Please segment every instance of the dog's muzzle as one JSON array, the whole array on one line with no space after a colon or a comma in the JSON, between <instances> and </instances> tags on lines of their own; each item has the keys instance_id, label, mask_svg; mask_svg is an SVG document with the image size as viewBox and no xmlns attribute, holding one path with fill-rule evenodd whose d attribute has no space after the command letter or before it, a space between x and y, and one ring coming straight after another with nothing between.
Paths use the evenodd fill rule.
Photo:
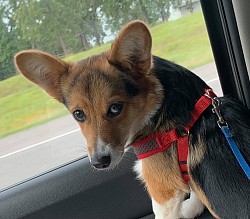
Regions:
<instances>
[{"instance_id":1,"label":"dog's muzzle","mask_svg":"<svg viewBox=\"0 0 250 219\"><path fill-rule=\"evenodd\" d=\"M110 155L107 155L103 156L95 156L91 158L91 165L98 169L104 169L108 167L109 167L109 166L111 162L111 157Z\"/></svg>"}]
</instances>

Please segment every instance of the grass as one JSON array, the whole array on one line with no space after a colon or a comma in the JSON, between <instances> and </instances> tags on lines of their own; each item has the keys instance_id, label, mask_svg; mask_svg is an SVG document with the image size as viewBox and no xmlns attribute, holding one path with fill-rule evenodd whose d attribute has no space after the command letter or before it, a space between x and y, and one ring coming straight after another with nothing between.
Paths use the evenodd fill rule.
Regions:
<instances>
[{"instance_id":1,"label":"grass","mask_svg":"<svg viewBox=\"0 0 250 219\"><path fill-rule=\"evenodd\" d=\"M0 137L3 137L21 130L31 127L35 125L41 124L50 120L66 114L67 112L65 108L61 105L51 98L49 98L47 94L40 89L34 86L29 81L27 84L27 80L20 76L17 76L2 82L0 85L0 105L2 106L0 110L1 115L0 132ZM6 92L9 91L9 94Z\"/></svg>"},{"instance_id":2,"label":"grass","mask_svg":"<svg viewBox=\"0 0 250 219\"><path fill-rule=\"evenodd\" d=\"M79 53L75 54L65 58L64 60L67 61L72 61L72 62L81 60L82 59L86 58L92 55L98 54L105 51L109 50L111 46L111 43L107 43L107 44L102 45L98 47L94 47L93 49Z\"/></svg>"},{"instance_id":3,"label":"grass","mask_svg":"<svg viewBox=\"0 0 250 219\"><path fill-rule=\"evenodd\" d=\"M50 97L43 91L19 75L0 82L0 113L1 117L0 124L0 138L1 138L14 133L54 119L67 114L67 110L60 104ZM190 69L207 63L213 60L213 58L203 18L201 13L196 13L188 17L155 26L151 30L153 41L153 54L170 60L186 67ZM67 61L77 61L87 57L108 50L112 44L108 43L99 47L96 47L91 50L72 55L64 59Z\"/></svg>"}]
</instances>

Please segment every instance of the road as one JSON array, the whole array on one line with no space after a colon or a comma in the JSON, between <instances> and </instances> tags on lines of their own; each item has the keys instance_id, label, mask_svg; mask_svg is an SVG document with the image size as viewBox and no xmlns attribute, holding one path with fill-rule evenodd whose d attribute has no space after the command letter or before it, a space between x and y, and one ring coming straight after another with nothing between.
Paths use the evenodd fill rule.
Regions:
<instances>
[{"instance_id":1,"label":"road","mask_svg":"<svg viewBox=\"0 0 250 219\"><path fill-rule=\"evenodd\" d=\"M78 125L70 115L68 115L39 126L17 133L2 139L0 139L0 174L1 178L0 183L0 190L4 188L44 172L80 157L86 154L86 142L79 129ZM216 69L214 62L192 70L210 85L218 95L222 94Z\"/></svg>"}]
</instances>

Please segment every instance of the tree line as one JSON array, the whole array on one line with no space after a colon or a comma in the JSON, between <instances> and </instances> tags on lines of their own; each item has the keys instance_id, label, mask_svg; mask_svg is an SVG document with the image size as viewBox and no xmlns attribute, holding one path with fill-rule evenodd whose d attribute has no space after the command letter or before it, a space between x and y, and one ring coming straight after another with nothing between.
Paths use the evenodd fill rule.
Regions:
<instances>
[{"instance_id":1,"label":"tree line","mask_svg":"<svg viewBox=\"0 0 250 219\"><path fill-rule=\"evenodd\" d=\"M167 22L170 15L170 11L182 4L190 4L193 0L0 0L0 80L3 80L14 75L15 71L13 64L13 55L18 51L25 49L39 49L63 57L69 54L89 49L93 46L103 44L104 39L108 32L115 33L120 29L120 27L129 21L136 19L140 19L152 26L160 22Z\"/></svg>"}]
</instances>

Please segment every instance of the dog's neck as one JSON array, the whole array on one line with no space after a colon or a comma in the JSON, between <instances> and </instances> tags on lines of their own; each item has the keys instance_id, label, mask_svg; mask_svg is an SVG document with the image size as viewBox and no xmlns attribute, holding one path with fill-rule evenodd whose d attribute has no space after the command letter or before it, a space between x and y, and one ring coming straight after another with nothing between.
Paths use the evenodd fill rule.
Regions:
<instances>
[{"instance_id":1,"label":"dog's neck","mask_svg":"<svg viewBox=\"0 0 250 219\"><path fill-rule=\"evenodd\" d=\"M190 71L180 66L173 63L160 58L154 56L154 66L153 71L155 75L159 80L164 91L164 95L163 100L160 107L145 125L139 133L137 133L135 140L139 140L153 133L156 133L166 131L173 129L177 129L185 125L190 121L193 108L197 100L204 94L204 90L210 88L201 79Z\"/></svg>"}]
</instances>

